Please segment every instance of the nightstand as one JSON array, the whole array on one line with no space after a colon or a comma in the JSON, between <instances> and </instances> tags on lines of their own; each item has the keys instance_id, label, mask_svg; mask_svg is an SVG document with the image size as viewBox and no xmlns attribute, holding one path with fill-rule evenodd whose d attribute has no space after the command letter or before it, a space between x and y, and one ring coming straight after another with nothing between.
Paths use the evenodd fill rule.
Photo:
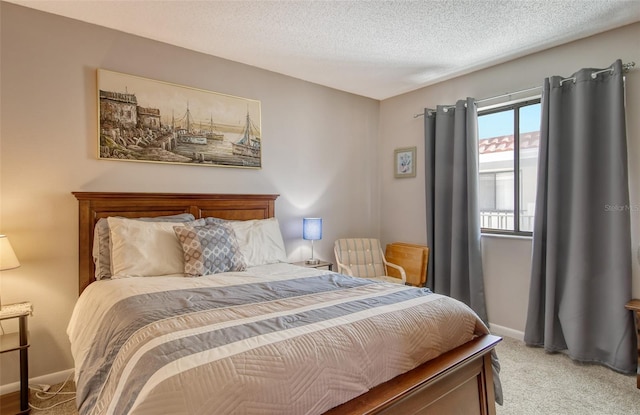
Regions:
<instances>
[{"instance_id":1,"label":"nightstand","mask_svg":"<svg viewBox=\"0 0 640 415\"><path fill-rule=\"evenodd\" d=\"M332 271L333 263L325 261L319 260L320 261L316 264L309 264L304 261L297 262L291 263L294 265L311 268L315 268L318 269L326 267L329 271Z\"/></svg>"},{"instance_id":2,"label":"nightstand","mask_svg":"<svg viewBox=\"0 0 640 415\"><path fill-rule=\"evenodd\" d=\"M624 306L629 310L633 311L634 315L635 325L637 338L638 356L638 370L640 370L640 299L632 299ZM640 371L637 374L637 388L640 389Z\"/></svg>"},{"instance_id":3,"label":"nightstand","mask_svg":"<svg viewBox=\"0 0 640 415\"><path fill-rule=\"evenodd\" d=\"M29 339L27 325L27 317L32 314L32 304L28 302L4 305L0 309L0 321L17 318L19 326L18 332L4 334L0 335L0 353L4 353L14 351L20 351L20 411L18 415L30 413L29 401L28 376L28 355Z\"/></svg>"}]
</instances>

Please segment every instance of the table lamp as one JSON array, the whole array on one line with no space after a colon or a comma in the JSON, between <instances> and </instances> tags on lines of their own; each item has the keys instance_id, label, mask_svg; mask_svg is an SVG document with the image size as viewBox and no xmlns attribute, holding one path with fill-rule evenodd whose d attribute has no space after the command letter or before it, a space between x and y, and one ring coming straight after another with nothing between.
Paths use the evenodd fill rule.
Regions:
<instances>
[{"instance_id":1,"label":"table lamp","mask_svg":"<svg viewBox=\"0 0 640 415\"><path fill-rule=\"evenodd\" d=\"M311 246L312 252L311 259L305 260L306 264L315 265L320 261L314 258L314 240L318 240L322 239L322 218L303 218L303 239L307 240L311 240Z\"/></svg>"},{"instance_id":2,"label":"table lamp","mask_svg":"<svg viewBox=\"0 0 640 415\"><path fill-rule=\"evenodd\" d=\"M8 238L4 235L0 235L0 271L2 271L16 268L20 266L20 264L10 243ZM0 309L2 306L1 297L0 299Z\"/></svg>"}]
</instances>

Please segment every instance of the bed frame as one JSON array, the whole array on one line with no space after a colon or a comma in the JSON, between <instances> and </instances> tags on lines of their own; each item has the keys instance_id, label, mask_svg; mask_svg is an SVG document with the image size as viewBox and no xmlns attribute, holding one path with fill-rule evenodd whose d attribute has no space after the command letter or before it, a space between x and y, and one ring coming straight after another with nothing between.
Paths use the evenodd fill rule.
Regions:
<instances>
[{"instance_id":1,"label":"bed frame","mask_svg":"<svg viewBox=\"0 0 640 415\"><path fill-rule=\"evenodd\" d=\"M491 352L501 338L491 335L483 335L377 387L327 412L326 415L396 414L445 415L453 414L470 415L496 415L491 358ZM72 192L79 202L79 293L95 280L92 253L94 226L98 219L110 216L133 217L151 217L187 213L191 213L197 218L210 216L233 220L265 219L275 216L275 201L278 195L148 193Z\"/></svg>"}]
</instances>

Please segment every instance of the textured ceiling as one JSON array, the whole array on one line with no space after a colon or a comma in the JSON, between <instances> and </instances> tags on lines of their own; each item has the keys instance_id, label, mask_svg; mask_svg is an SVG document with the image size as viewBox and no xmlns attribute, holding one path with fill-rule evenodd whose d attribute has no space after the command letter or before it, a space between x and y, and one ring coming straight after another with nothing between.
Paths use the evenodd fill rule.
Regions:
<instances>
[{"instance_id":1,"label":"textured ceiling","mask_svg":"<svg viewBox=\"0 0 640 415\"><path fill-rule=\"evenodd\" d=\"M640 0L527 0L317 1L158 1L152 0L126 1L90 0L56 1L7 0L13 3L107 27L258 67L349 92L377 99L383 99L564 43L635 22L640 21Z\"/></svg>"}]
</instances>

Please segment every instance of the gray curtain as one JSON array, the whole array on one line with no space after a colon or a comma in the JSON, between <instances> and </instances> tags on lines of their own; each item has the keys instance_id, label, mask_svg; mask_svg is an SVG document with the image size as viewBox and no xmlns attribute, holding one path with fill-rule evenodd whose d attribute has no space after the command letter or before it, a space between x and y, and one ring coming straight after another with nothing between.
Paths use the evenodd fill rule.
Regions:
<instances>
[{"instance_id":1,"label":"gray curtain","mask_svg":"<svg viewBox=\"0 0 640 415\"><path fill-rule=\"evenodd\" d=\"M471 307L483 321L487 322L484 288L478 204L478 156L477 111L475 99L470 98L457 102L455 107L438 106L436 111L425 110L426 207L427 223L427 242L430 249L430 255L427 286L436 293L447 295L462 301Z\"/></svg>"},{"instance_id":2,"label":"gray curtain","mask_svg":"<svg viewBox=\"0 0 640 415\"><path fill-rule=\"evenodd\" d=\"M623 373L636 373L636 354L632 315L623 307L631 297L631 245L626 136L622 64L619 60L612 65L612 70L592 76L597 69L582 69L565 82L558 76L544 79L538 181L533 239L532 267L525 341L528 345L542 346L548 351L564 351L577 361L601 363Z\"/></svg>"}]
</instances>

